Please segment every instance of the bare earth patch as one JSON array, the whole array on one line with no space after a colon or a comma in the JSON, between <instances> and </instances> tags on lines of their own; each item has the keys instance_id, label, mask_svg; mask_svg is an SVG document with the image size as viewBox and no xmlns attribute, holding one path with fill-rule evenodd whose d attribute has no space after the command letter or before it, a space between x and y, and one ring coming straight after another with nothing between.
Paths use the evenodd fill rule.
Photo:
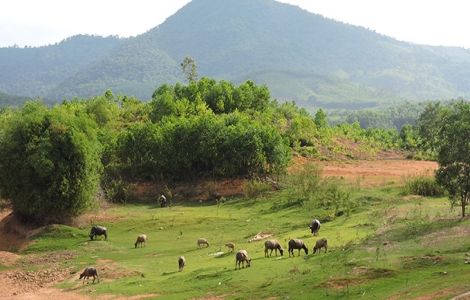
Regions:
<instances>
[{"instance_id":1,"label":"bare earth patch","mask_svg":"<svg viewBox=\"0 0 470 300\"><path fill-rule=\"evenodd\" d=\"M323 176L331 176L342 177L347 181L357 183L361 185L361 187L371 187L383 185L391 183L399 183L405 178L409 176L433 176L435 171L438 167L437 162L421 161L414 161L402 159L396 159L392 160L357 161L335 162L319 162L319 164L323 169Z\"/></svg>"},{"instance_id":2,"label":"bare earth patch","mask_svg":"<svg viewBox=\"0 0 470 300\"><path fill-rule=\"evenodd\" d=\"M412 300L430 300L443 297L454 294L460 292L458 291L451 287L451 288L444 289L438 292L432 294L419 297L415 298L412 298ZM463 300L468 299L468 295L464 294L454 298L453 299Z\"/></svg>"},{"instance_id":3,"label":"bare earth patch","mask_svg":"<svg viewBox=\"0 0 470 300\"><path fill-rule=\"evenodd\" d=\"M269 238L270 237L274 235L270 233L263 233L261 232L259 233L252 238L249 242L253 242L258 241Z\"/></svg>"},{"instance_id":4,"label":"bare earth patch","mask_svg":"<svg viewBox=\"0 0 470 300\"><path fill-rule=\"evenodd\" d=\"M0 264L6 266L12 266L21 256L16 254L5 251L0 251Z\"/></svg>"},{"instance_id":5,"label":"bare earth patch","mask_svg":"<svg viewBox=\"0 0 470 300\"><path fill-rule=\"evenodd\" d=\"M159 294L142 294L144 295L139 295L128 297L129 296L117 298L117 300L136 300L143 299L151 297L155 297L162 296Z\"/></svg>"}]
</instances>

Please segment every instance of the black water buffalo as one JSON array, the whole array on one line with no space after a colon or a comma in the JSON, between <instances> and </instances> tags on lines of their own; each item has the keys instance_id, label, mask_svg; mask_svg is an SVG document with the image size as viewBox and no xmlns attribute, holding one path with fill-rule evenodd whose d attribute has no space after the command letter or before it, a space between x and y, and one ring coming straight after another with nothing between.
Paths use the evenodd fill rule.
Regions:
<instances>
[{"instance_id":1,"label":"black water buffalo","mask_svg":"<svg viewBox=\"0 0 470 300\"><path fill-rule=\"evenodd\" d=\"M291 239L288 244L289 248L288 247L289 257L291 256L291 253L293 257L294 255L294 254L293 250L296 249L298 250L298 257L300 254L300 249L304 249L306 255L308 255L308 247L304 244L303 240L299 239Z\"/></svg>"},{"instance_id":2,"label":"black water buffalo","mask_svg":"<svg viewBox=\"0 0 470 300\"><path fill-rule=\"evenodd\" d=\"M97 269L93 267L87 267L80 275L79 279L82 279L83 277L83 282L84 284L86 278L87 280L91 277L93 277L93 283L94 283L96 278L98 278L98 283L100 280L98 274Z\"/></svg>"},{"instance_id":3,"label":"black water buffalo","mask_svg":"<svg viewBox=\"0 0 470 300\"><path fill-rule=\"evenodd\" d=\"M107 240L107 228L102 226L93 226L89 234L90 237L92 241L95 235L96 236L103 235L105 236L105 240Z\"/></svg>"}]
</instances>

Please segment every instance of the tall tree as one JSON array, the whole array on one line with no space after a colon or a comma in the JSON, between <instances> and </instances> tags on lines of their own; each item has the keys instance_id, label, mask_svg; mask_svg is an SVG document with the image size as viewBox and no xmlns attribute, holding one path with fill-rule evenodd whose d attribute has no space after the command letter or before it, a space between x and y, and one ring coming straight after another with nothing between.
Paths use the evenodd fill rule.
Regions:
<instances>
[{"instance_id":1,"label":"tall tree","mask_svg":"<svg viewBox=\"0 0 470 300\"><path fill-rule=\"evenodd\" d=\"M462 213L462 217L465 217L465 208L468 200L470 189L470 103L462 101L454 104L452 108L444 110L443 117L439 131L438 148L438 156L437 161L440 167L436 172L436 181L447 190L451 204L461 206Z\"/></svg>"},{"instance_id":2,"label":"tall tree","mask_svg":"<svg viewBox=\"0 0 470 300\"><path fill-rule=\"evenodd\" d=\"M416 126L420 139L420 146L426 151L428 151L432 154L434 154L436 150L435 148L438 137L440 125L442 119L441 115L443 111L443 107L439 101L437 102L429 102L423 112L421 113L416 121Z\"/></svg>"},{"instance_id":3,"label":"tall tree","mask_svg":"<svg viewBox=\"0 0 470 300\"><path fill-rule=\"evenodd\" d=\"M197 67L195 62L194 59L189 56L186 56L183 62L180 64L183 72L185 76L189 83L198 81L197 80L197 75L198 77L197 71Z\"/></svg>"}]
</instances>

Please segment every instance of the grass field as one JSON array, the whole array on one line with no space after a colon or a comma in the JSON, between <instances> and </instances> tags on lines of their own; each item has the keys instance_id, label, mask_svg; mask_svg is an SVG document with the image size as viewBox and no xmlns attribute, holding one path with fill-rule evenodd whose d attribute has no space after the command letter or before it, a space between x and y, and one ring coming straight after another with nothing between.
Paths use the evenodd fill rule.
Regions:
<instances>
[{"instance_id":1,"label":"grass field","mask_svg":"<svg viewBox=\"0 0 470 300\"><path fill-rule=\"evenodd\" d=\"M305 190L288 183L283 190L267 192L257 196L228 198L218 204L215 200L174 202L172 207L161 208L154 203L113 206L106 210L106 219L96 215L97 222L108 228L109 238L106 242L102 236L92 242L87 235L91 226L82 229L60 225L50 225L30 239L34 242L20 254L25 257L34 253L37 260L48 253L68 253L72 256L65 259L58 258L61 268L71 268L72 274L57 286L63 290L86 294L96 298L116 299L137 296L147 299L339 299L353 298L370 299L447 299L470 290L470 265L466 264L466 255L470 250L470 221L458 217L458 209L452 210L444 198L403 197L397 183L366 189L361 189L339 182L341 189L348 199L339 210L334 203L319 205ZM264 257L264 240L252 241L254 236L269 235L280 241L285 251L284 256ZM235 242L235 250L246 249L252 261L250 268L235 270L235 254L227 252L226 242ZM100 276L100 283L82 284L78 279L79 273L87 266L97 266ZM287 250L288 241L294 238L303 239L309 250L308 255L294 251L295 257L289 257ZM313 237L307 225L314 217L323 221L319 237ZM327 253L313 254L315 240L326 237L329 246ZM141 232L148 236L147 247L135 248L133 243ZM50 262L43 264L24 265L24 270L48 269ZM196 240L201 237L207 238L211 246L198 249ZM178 258L182 254L188 262L182 273L178 271Z\"/></svg>"}]
</instances>

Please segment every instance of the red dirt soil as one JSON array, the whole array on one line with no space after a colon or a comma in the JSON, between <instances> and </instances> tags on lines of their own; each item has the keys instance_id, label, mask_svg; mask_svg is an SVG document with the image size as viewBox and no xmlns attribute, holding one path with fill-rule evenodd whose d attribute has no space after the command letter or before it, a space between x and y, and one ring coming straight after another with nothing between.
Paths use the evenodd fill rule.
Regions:
<instances>
[{"instance_id":1,"label":"red dirt soil","mask_svg":"<svg viewBox=\"0 0 470 300\"><path fill-rule=\"evenodd\" d=\"M423 161L416 161L401 159L385 160L359 161L351 161L319 162L319 164L323 169L323 176L333 176L345 178L345 181L358 183L365 187L369 187L383 185L391 183L398 183L411 176L433 176L435 171L438 167L437 162Z\"/></svg>"},{"instance_id":2,"label":"red dirt soil","mask_svg":"<svg viewBox=\"0 0 470 300\"><path fill-rule=\"evenodd\" d=\"M0 264L13 267L5 271L0 271L0 281L3 285L0 291L0 299L31 299L38 300L55 298L72 299L94 299L91 295L79 294L77 289L83 284L77 280L79 273L73 273L71 268L66 268L60 264L66 264L68 258L73 252L59 252L52 254L42 262L38 262L32 257L27 257L23 261L30 261L43 266L48 266L48 269L41 269L36 272L24 272L17 260L22 256L7 251L11 249L20 250L27 245L27 237L38 230L18 223L10 216L11 210L4 208L0 213L0 251ZM317 162L323 169L323 176L334 176L341 177L353 184L359 184L366 187L400 182L404 177L418 175L432 175L437 166L435 162L418 161L406 160L398 154L390 152L379 153L373 160L352 160ZM189 190L183 187L178 189L178 193L196 199L207 199L211 197L211 191L215 191L224 196L243 194L242 186L244 179L217 182L201 183ZM136 185L135 190L137 194L151 194L150 198L156 199L156 195L161 194L165 187L153 186L144 183ZM62 290L52 287L56 284L77 281L76 285L68 290ZM308 161L304 158L295 158L293 168L301 166ZM96 263L100 273L106 272L105 266L109 266L109 263ZM139 295L131 299L144 299L148 297L154 297L159 295ZM109 299L116 299L115 295L109 295L100 298ZM94 286L90 283L87 288L91 293ZM100 220L101 215L94 215L94 221ZM103 213L102 218L110 217Z\"/></svg>"}]
</instances>

